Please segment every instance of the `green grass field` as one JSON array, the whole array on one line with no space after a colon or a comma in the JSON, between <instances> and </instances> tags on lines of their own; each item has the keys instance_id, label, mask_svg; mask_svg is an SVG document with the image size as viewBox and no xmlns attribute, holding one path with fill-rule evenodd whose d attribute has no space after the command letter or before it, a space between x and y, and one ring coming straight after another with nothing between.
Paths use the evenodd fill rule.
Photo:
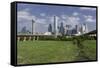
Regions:
<instances>
[{"instance_id":1,"label":"green grass field","mask_svg":"<svg viewBox=\"0 0 100 68\"><path fill-rule=\"evenodd\" d=\"M30 64L45 63L49 63L60 62L64 62L79 61L75 59L77 58L76 57L78 52L77 46L72 43L72 41L18 41L17 45L18 57L17 55L18 64ZM83 41L84 45L85 48L84 49L86 53L86 54L90 59L91 60L95 60L96 58L96 41L94 40L86 40L84 43Z\"/></svg>"}]
</instances>

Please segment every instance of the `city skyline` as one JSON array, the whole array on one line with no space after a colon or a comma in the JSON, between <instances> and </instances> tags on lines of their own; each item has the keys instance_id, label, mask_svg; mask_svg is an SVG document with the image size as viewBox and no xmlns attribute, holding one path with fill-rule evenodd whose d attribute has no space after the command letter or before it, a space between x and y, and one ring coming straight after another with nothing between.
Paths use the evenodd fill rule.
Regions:
<instances>
[{"instance_id":1,"label":"city skyline","mask_svg":"<svg viewBox=\"0 0 100 68\"><path fill-rule=\"evenodd\" d=\"M57 23L59 26L62 21L64 25L64 26L69 25L73 26L70 28L74 28L75 26L76 25L87 24L88 28L89 31L96 30L96 8L85 7L81 7L67 6L60 6L44 5L30 4L26 4L18 3L17 6L17 29L18 31L16 32L20 32L22 28L26 26L29 31L31 31L32 27L31 28L32 22L33 19L35 22L35 31L38 32L47 32L48 30L48 25L51 24L52 24L53 27L53 25L54 19L53 21L53 16L56 16L57 18Z\"/></svg>"}]
</instances>

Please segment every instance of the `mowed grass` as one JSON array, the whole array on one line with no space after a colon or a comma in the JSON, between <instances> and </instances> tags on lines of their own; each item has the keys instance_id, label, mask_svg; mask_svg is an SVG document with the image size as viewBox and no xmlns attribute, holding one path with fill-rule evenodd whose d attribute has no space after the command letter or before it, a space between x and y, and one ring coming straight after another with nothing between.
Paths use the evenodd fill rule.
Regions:
<instances>
[{"instance_id":1,"label":"mowed grass","mask_svg":"<svg viewBox=\"0 0 100 68\"><path fill-rule=\"evenodd\" d=\"M18 41L17 46L17 60L18 64L32 64L43 63L47 63L62 62L66 62L77 61L76 58L78 52L77 47L76 45L73 45L72 41ZM92 59L90 60L95 60L96 58L96 41L94 40L88 40L82 43L86 44L84 45L85 47L86 55L90 57Z\"/></svg>"}]
</instances>

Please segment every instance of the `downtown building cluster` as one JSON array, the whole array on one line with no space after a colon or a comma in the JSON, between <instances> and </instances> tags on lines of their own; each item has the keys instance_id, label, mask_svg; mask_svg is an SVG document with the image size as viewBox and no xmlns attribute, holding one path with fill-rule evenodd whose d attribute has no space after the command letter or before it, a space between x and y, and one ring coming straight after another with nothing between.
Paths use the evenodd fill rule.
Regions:
<instances>
[{"instance_id":1,"label":"downtown building cluster","mask_svg":"<svg viewBox=\"0 0 100 68\"><path fill-rule=\"evenodd\" d=\"M65 24L64 25L62 21L59 26L58 24L58 20L57 22L56 16L54 16L54 20L53 24L49 24L48 29L48 34L46 35L50 35L51 34L52 35L53 34L57 36L58 35L67 35L65 36L72 35L79 35L84 34L88 32L88 28L86 23L74 25L74 26L75 27L71 28L72 25L68 25L67 23Z\"/></svg>"}]
</instances>

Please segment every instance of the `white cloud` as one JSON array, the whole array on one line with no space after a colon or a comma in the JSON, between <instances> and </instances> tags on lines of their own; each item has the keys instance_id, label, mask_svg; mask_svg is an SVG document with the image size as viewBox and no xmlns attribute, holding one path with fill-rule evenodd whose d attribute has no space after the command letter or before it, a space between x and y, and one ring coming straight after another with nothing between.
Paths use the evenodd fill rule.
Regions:
<instances>
[{"instance_id":1,"label":"white cloud","mask_svg":"<svg viewBox=\"0 0 100 68\"><path fill-rule=\"evenodd\" d=\"M61 20L59 20L63 22L64 26L67 25L71 25L72 27L70 28L74 28L74 26L80 24L80 18L75 16L66 16L66 19Z\"/></svg>"},{"instance_id":2,"label":"white cloud","mask_svg":"<svg viewBox=\"0 0 100 68\"><path fill-rule=\"evenodd\" d=\"M71 25L72 27L72 28L76 25L80 24L80 18L76 15L79 15L79 13L75 12L72 14L72 16L64 15L64 14L59 17L58 23L59 25L62 21L65 27L65 25ZM73 14L74 14L75 15L73 15Z\"/></svg>"},{"instance_id":3,"label":"white cloud","mask_svg":"<svg viewBox=\"0 0 100 68\"><path fill-rule=\"evenodd\" d=\"M94 17L90 15L84 15L85 21L88 22L96 22L96 19L92 18Z\"/></svg>"},{"instance_id":4,"label":"white cloud","mask_svg":"<svg viewBox=\"0 0 100 68\"><path fill-rule=\"evenodd\" d=\"M80 7L81 10L96 10L96 8L92 8L86 7Z\"/></svg>"},{"instance_id":5,"label":"white cloud","mask_svg":"<svg viewBox=\"0 0 100 68\"><path fill-rule=\"evenodd\" d=\"M34 15L30 13L28 9L23 9L25 10L18 11L17 15L18 13L17 17L18 21L18 23L20 23L24 21L24 23L28 23L32 21L32 19L36 21L35 22L38 24L42 24L44 25L48 24L47 19L48 21L47 17L43 18L45 17L41 18L37 17ZM45 13L40 13L40 16L45 16Z\"/></svg>"},{"instance_id":6,"label":"white cloud","mask_svg":"<svg viewBox=\"0 0 100 68\"><path fill-rule=\"evenodd\" d=\"M63 19L67 19L67 15L61 15L62 20Z\"/></svg>"},{"instance_id":7,"label":"white cloud","mask_svg":"<svg viewBox=\"0 0 100 68\"><path fill-rule=\"evenodd\" d=\"M17 15L18 13L17 17L18 25L19 28L17 29L20 31L21 30L23 26L27 26L27 29L31 30L31 23L32 19L35 20L36 23L35 24L36 33L37 32L41 31L40 32L42 31L43 33L43 30L46 31L47 29L46 30L47 24L47 19L45 18L41 18L37 17L34 15L30 13L28 9L27 10L26 9L18 11ZM40 29L44 29L42 30Z\"/></svg>"},{"instance_id":8,"label":"white cloud","mask_svg":"<svg viewBox=\"0 0 100 68\"><path fill-rule=\"evenodd\" d=\"M94 16L88 15L84 15L83 14L84 20L85 18L84 23L87 23L88 29L89 31L96 30L96 18L92 17Z\"/></svg>"},{"instance_id":9,"label":"white cloud","mask_svg":"<svg viewBox=\"0 0 100 68\"><path fill-rule=\"evenodd\" d=\"M19 15L17 15L18 21L23 21L23 20L27 21L31 21L32 19L36 19L36 17L30 13L28 12L30 11L25 10L21 10L20 12L19 10L17 14Z\"/></svg>"},{"instance_id":10,"label":"white cloud","mask_svg":"<svg viewBox=\"0 0 100 68\"><path fill-rule=\"evenodd\" d=\"M44 24L45 26L46 22L46 19L42 18L38 18L36 21L36 23L40 24Z\"/></svg>"},{"instance_id":11,"label":"white cloud","mask_svg":"<svg viewBox=\"0 0 100 68\"><path fill-rule=\"evenodd\" d=\"M40 16L44 16L43 17L47 15L44 13L40 13Z\"/></svg>"},{"instance_id":12,"label":"white cloud","mask_svg":"<svg viewBox=\"0 0 100 68\"><path fill-rule=\"evenodd\" d=\"M68 17L68 21L67 22L73 25L79 24L79 22L80 18L78 17L70 16L72 17Z\"/></svg>"},{"instance_id":13,"label":"white cloud","mask_svg":"<svg viewBox=\"0 0 100 68\"><path fill-rule=\"evenodd\" d=\"M80 14L77 12L73 12L73 16L78 16Z\"/></svg>"}]
</instances>

